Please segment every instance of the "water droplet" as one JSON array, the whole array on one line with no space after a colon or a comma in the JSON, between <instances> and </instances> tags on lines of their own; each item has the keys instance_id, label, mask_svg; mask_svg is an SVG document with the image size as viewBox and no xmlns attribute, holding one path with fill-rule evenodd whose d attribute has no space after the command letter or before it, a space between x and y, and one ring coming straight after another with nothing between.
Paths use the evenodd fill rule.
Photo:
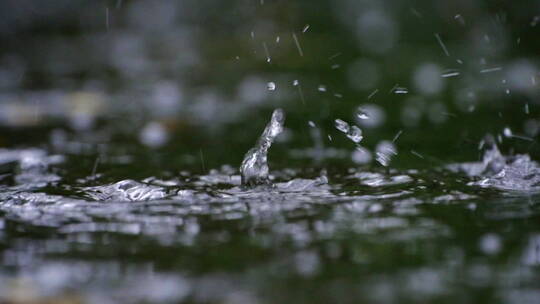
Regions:
<instances>
[{"instance_id":1,"label":"water droplet","mask_svg":"<svg viewBox=\"0 0 540 304\"><path fill-rule=\"evenodd\" d=\"M392 157L398 154L395 146L392 142L384 140L380 142L379 142L376 147L376 161L380 163L380 164L384 166L388 166L390 163Z\"/></svg>"},{"instance_id":2,"label":"water droplet","mask_svg":"<svg viewBox=\"0 0 540 304\"><path fill-rule=\"evenodd\" d=\"M427 95L432 94L439 93L444 87L445 83L443 79L439 77L442 73L441 68L437 64L429 63L422 63L415 71L413 77L413 83L417 91ZM399 92L394 92L397 94Z\"/></svg>"},{"instance_id":3,"label":"water droplet","mask_svg":"<svg viewBox=\"0 0 540 304\"><path fill-rule=\"evenodd\" d=\"M500 251L502 246L500 237L497 234L491 233L483 236L480 240L480 244L479 244L482 251L486 254L492 255L496 254Z\"/></svg>"},{"instance_id":4,"label":"water droplet","mask_svg":"<svg viewBox=\"0 0 540 304\"><path fill-rule=\"evenodd\" d=\"M396 87L393 92L395 93L393 94L406 94L408 93L408 89L404 87Z\"/></svg>"},{"instance_id":5,"label":"water droplet","mask_svg":"<svg viewBox=\"0 0 540 304\"><path fill-rule=\"evenodd\" d=\"M344 133L348 133L350 129L350 127L348 123L340 119L336 119L335 122L335 127L340 131Z\"/></svg>"},{"instance_id":6,"label":"water droplet","mask_svg":"<svg viewBox=\"0 0 540 304\"><path fill-rule=\"evenodd\" d=\"M160 147L166 144L168 140L168 133L166 129L159 123L155 122L149 122L141 131L139 137L140 140L144 145L155 148Z\"/></svg>"},{"instance_id":7,"label":"water droplet","mask_svg":"<svg viewBox=\"0 0 540 304\"><path fill-rule=\"evenodd\" d=\"M373 104L364 104L357 108L355 117L356 122L360 127L367 128L375 128L381 126L384 122L386 118L385 112L380 106Z\"/></svg>"},{"instance_id":8,"label":"water droplet","mask_svg":"<svg viewBox=\"0 0 540 304\"><path fill-rule=\"evenodd\" d=\"M248 151L245 155L240 168L242 185L247 186L253 186L266 184L269 182L268 177L269 169L267 163L267 154L268 150L275 139L283 130L283 127L285 119L285 112L281 109L276 109L273 113L270 121L265 128L262 134L253 148Z\"/></svg>"},{"instance_id":9,"label":"water droplet","mask_svg":"<svg viewBox=\"0 0 540 304\"><path fill-rule=\"evenodd\" d=\"M505 137L512 137L512 134L513 136L511 129L509 127L505 127L507 128L504 128L503 133Z\"/></svg>"},{"instance_id":10,"label":"water droplet","mask_svg":"<svg viewBox=\"0 0 540 304\"><path fill-rule=\"evenodd\" d=\"M369 119L369 115L368 114L363 108L359 107L356 114L359 119L364 120Z\"/></svg>"},{"instance_id":11,"label":"water droplet","mask_svg":"<svg viewBox=\"0 0 540 304\"><path fill-rule=\"evenodd\" d=\"M346 134L347 137L353 141L353 142L358 143L363 139L362 132L360 128L356 126L351 126L346 122L340 119L336 119L335 122L335 127L340 131Z\"/></svg>"},{"instance_id":12,"label":"water droplet","mask_svg":"<svg viewBox=\"0 0 540 304\"><path fill-rule=\"evenodd\" d=\"M358 143L363 139L362 133L361 129L356 126L353 125L350 129L347 135L347 137L353 141L353 142Z\"/></svg>"},{"instance_id":13,"label":"water droplet","mask_svg":"<svg viewBox=\"0 0 540 304\"><path fill-rule=\"evenodd\" d=\"M372 160L372 155L370 151L365 148L361 147L357 147L352 153L351 157L353 162L357 164L367 164L371 162Z\"/></svg>"}]
</instances>

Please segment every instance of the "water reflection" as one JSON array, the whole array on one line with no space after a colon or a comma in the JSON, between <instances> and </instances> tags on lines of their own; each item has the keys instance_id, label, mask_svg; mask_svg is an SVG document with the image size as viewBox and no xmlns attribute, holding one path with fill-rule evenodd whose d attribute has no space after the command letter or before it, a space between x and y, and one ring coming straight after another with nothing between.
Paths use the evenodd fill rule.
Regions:
<instances>
[{"instance_id":1,"label":"water reflection","mask_svg":"<svg viewBox=\"0 0 540 304\"><path fill-rule=\"evenodd\" d=\"M0 1L0 147L0 201L0 302L17 303L202 303L422 303L538 303L540 242L538 178L538 101L537 22L532 3L437 2L324 0L310 1L57 1ZM270 110L279 107L287 111L287 126L269 156L270 170L263 166L263 180L274 187L243 189L238 168L242 155L264 126ZM495 134L483 158L476 145L487 131Z\"/></svg>"},{"instance_id":2,"label":"water reflection","mask_svg":"<svg viewBox=\"0 0 540 304\"><path fill-rule=\"evenodd\" d=\"M522 237L522 231L536 231L535 219L539 214L535 204L524 206L520 195L496 201L491 199L504 194L465 185L455 175L413 170L407 172L351 170L344 176L329 174L313 179L300 178L304 173L294 170L272 171L275 189L240 189L240 178L229 165L206 175L190 175L170 180L148 178L141 181L127 180L95 186L72 186L62 183L55 187L70 189L68 196L51 193L50 181L28 188L6 184L2 185L0 242L4 245L1 256L4 271L0 273L4 298L21 301L49 298L55 300L122 303L197 301L266 301L270 286L282 291L279 297L284 300L309 301L299 295L301 289L322 279L326 288L336 289L336 293L315 292L325 300L349 301L353 292L355 300L376 301L429 301L444 297L462 299L461 286L475 290L494 288L499 291L487 297L508 297L512 303L531 297L530 288L535 285L535 266L540 263L538 235L534 233ZM43 152L32 154L44 163L52 158ZM49 168L45 166L43 171L31 172L40 179ZM472 216L482 224L462 222ZM4 160L9 161L10 151L4 151ZM498 226L502 218L510 227ZM358 278L369 278L369 282L359 283ZM293 288L281 284L294 281ZM26 156L17 160L26 164ZM537 194L529 194L533 203Z\"/></svg>"}]
</instances>

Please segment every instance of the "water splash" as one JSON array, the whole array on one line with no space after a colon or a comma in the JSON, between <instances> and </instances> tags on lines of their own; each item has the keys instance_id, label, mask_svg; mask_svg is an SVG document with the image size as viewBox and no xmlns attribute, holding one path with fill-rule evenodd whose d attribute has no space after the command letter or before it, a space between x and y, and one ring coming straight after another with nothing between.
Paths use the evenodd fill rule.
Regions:
<instances>
[{"instance_id":1,"label":"water splash","mask_svg":"<svg viewBox=\"0 0 540 304\"><path fill-rule=\"evenodd\" d=\"M14 150L0 149L0 173L3 177L3 179L10 177L22 188L27 189L44 187L49 183L59 181L60 177L57 175L50 172L49 167L52 165L60 164L64 161L64 157L60 155L48 155L44 150L35 148L33 149L20 149Z\"/></svg>"},{"instance_id":2,"label":"water splash","mask_svg":"<svg viewBox=\"0 0 540 304\"><path fill-rule=\"evenodd\" d=\"M395 146L392 142L385 140L383 140L377 144L376 149L375 147L376 153L376 161L382 165L386 167L388 167L393 156L397 155L397 150Z\"/></svg>"},{"instance_id":3,"label":"water splash","mask_svg":"<svg viewBox=\"0 0 540 304\"><path fill-rule=\"evenodd\" d=\"M446 167L451 170L464 173L469 176L475 178L469 185L508 190L531 191L540 189L540 167L537 162L531 160L529 155L524 154L520 154L509 156L504 156L497 147L495 137L489 134L484 137L479 146L483 151L482 161L469 163L455 164Z\"/></svg>"},{"instance_id":4,"label":"water splash","mask_svg":"<svg viewBox=\"0 0 540 304\"><path fill-rule=\"evenodd\" d=\"M350 129L350 127L348 123L340 119L336 119L335 122L335 128L344 133L348 133Z\"/></svg>"},{"instance_id":5,"label":"water splash","mask_svg":"<svg viewBox=\"0 0 540 304\"><path fill-rule=\"evenodd\" d=\"M240 168L242 185L252 187L254 186L268 184L268 173L269 171L267 163L267 152L276 137L282 132L285 119L285 112L281 109L276 109L273 113L270 121L265 128L265 129L254 147L248 151L245 155Z\"/></svg>"},{"instance_id":6,"label":"water splash","mask_svg":"<svg viewBox=\"0 0 540 304\"><path fill-rule=\"evenodd\" d=\"M363 138L361 129L356 126L353 125L347 135L347 137L355 143L359 143Z\"/></svg>"},{"instance_id":7,"label":"water splash","mask_svg":"<svg viewBox=\"0 0 540 304\"><path fill-rule=\"evenodd\" d=\"M100 186L83 188L85 193L90 199L98 201L143 201L160 199L166 197L167 193L165 189L161 187L140 183L136 181L127 179L129 180L123 180L112 184Z\"/></svg>"},{"instance_id":8,"label":"water splash","mask_svg":"<svg viewBox=\"0 0 540 304\"><path fill-rule=\"evenodd\" d=\"M487 134L482 142L482 147L484 150L482 161L483 165L483 175L493 175L499 173L504 167L506 162L504 157L499 150L496 144L495 139L491 134Z\"/></svg>"},{"instance_id":9,"label":"water splash","mask_svg":"<svg viewBox=\"0 0 540 304\"><path fill-rule=\"evenodd\" d=\"M340 119L336 119L335 121L335 125L336 129L337 129L343 133L345 133L347 137L355 143L358 144L363 138L361 129L354 125L351 126L346 122Z\"/></svg>"}]
</instances>

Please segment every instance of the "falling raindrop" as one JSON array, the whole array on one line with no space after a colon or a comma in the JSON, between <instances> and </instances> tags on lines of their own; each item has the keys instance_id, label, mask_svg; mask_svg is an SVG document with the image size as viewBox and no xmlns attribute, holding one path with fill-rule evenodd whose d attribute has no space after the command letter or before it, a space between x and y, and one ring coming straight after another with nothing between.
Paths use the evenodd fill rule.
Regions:
<instances>
[{"instance_id":1,"label":"falling raindrop","mask_svg":"<svg viewBox=\"0 0 540 304\"><path fill-rule=\"evenodd\" d=\"M448 69L448 70L443 71L441 75L442 78L446 78L455 77L460 75L460 72L456 70L452 69Z\"/></svg>"},{"instance_id":2,"label":"falling raindrop","mask_svg":"<svg viewBox=\"0 0 540 304\"><path fill-rule=\"evenodd\" d=\"M380 163L381 165L385 166L389 166L392 157L398 154L395 146L392 142L384 140L380 142L379 142L376 147L375 149L376 153L376 161Z\"/></svg>"}]
</instances>

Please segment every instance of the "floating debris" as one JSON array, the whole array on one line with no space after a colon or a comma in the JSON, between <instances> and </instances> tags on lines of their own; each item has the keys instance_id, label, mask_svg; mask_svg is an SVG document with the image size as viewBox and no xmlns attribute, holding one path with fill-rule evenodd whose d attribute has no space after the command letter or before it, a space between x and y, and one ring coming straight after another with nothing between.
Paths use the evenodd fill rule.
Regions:
<instances>
[{"instance_id":1,"label":"floating debris","mask_svg":"<svg viewBox=\"0 0 540 304\"><path fill-rule=\"evenodd\" d=\"M307 31L310 27L309 23L308 25L307 23L302 30L302 33L306 33Z\"/></svg>"},{"instance_id":2,"label":"floating debris","mask_svg":"<svg viewBox=\"0 0 540 304\"><path fill-rule=\"evenodd\" d=\"M258 140L255 146L246 153L240 167L241 179L241 185L251 187L270 183L269 182L268 175L269 169L267 163L267 154L268 150L275 139L283 130L283 126L285 121L285 112L281 109L275 109L270 120L262 134Z\"/></svg>"},{"instance_id":3,"label":"floating debris","mask_svg":"<svg viewBox=\"0 0 540 304\"><path fill-rule=\"evenodd\" d=\"M324 85L319 85L318 87L318 91L322 92L326 92L327 90L326 86Z\"/></svg>"},{"instance_id":4,"label":"floating debris","mask_svg":"<svg viewBox=\"0 0 540 304\"><path fill-rule=\"evenodd\" d=\"M276 84L273 82L268 82L267 85L267 89L271 91L274 91L276 88Z\"/></svg>"}]
</instances>

